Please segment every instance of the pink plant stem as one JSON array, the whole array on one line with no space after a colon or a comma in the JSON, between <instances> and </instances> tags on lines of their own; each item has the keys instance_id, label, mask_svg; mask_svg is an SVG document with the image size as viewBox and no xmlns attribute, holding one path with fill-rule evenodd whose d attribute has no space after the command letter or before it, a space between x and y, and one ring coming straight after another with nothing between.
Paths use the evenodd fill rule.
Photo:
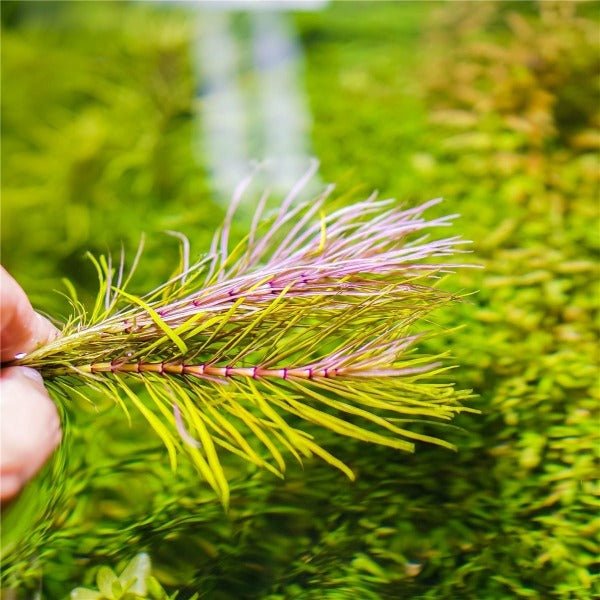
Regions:
<instances>
[{"instance_id":1,"label":"pink plant stem","mask_svg":"<svg viewBox=\"0 0 600 600\"><path fill-rule=\"evenodd\" d=\"M153 373L161 375L174 375L185 376L190 375L201 378L214 379L237 377L257 379L263 378L288 379L314 379L340 377L383 377L409 375L422 373L438 367L441 363L433 363L425 366L401 368L394 369L390 368L385 369L365 368L357 365L344 367L326 367L310 366L270 369L259 367L219 367L207 364L192 365L183 363L163 362L125 362L114 361L96 363L79 367L80 371L94 374L103 373L127 373L132 374Z\"/></svg>"}]
</instances>

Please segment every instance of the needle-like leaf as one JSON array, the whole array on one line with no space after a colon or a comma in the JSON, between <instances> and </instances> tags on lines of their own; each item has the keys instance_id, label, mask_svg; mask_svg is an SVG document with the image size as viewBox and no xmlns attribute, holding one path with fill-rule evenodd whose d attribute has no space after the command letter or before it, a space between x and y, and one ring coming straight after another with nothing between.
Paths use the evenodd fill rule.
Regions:
<instances>
[{"instance_id":1,"label":"needle-like leaf","mask_svg":"<svg viewBox=\"0 0 600 600\"><path fill-rule=\"evenodd\" d=\"M68 396L73 388L86 383L128 408L137 408L164 442L174 469L178 454L186 453L226 506L230 493L220 454L225 449L280 476L285 470L284 454L290 452L298 461L315 454L353 478L352 470L298 427L304 421L359 440L412 452L416 440L453 448L453 444L405 427L418 416L445 421L466 408L460 402L469 396L436 378L444 371L439 358L416 355L415 344L423 334L414 329L433 310L456 298L438 288L440 276L462 265L446 261L465 242L456 237L428 241L422 232L450 225L451 216L426 221L423 213L439 200L406 210L395 209L393 201L366 200L326 212L328 191L310 203L295 202L304 181L293 189L273 218L263 219L266 195L261 199L248 236L229 251L230 227L247 181L240 188L208 254L191 265L189 241L181 235L180 272L160 287L141 297L125 290L132 278L124 275L122 256L115 279L111 259L91 257L101 286L92 312L86 314L72 285L67 285L75 313L58 339L15 362L39 369L58 397Z\"/></svg>"}]
</instances>

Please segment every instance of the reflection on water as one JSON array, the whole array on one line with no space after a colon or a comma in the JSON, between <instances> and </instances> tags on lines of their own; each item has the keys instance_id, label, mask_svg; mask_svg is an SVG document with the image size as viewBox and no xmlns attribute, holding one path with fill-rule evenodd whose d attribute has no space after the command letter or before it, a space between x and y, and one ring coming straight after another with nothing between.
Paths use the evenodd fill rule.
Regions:
<instances>
[{"instance_id":1,"label":"reflection on water","mask_svg":"<svg viewBox=\"0 0 600 600\"><path fill-rule=\"evenodd\" d=\"M204 156L215 188L220 198L227 201L238 182L248 175L253 161L267 161L269 185L276 191L286 191L305 171L311 155L309 136L311 121L302 84L303 64L302 50L289 17L285 12L273 10L274 4L268 3L268 11L263 3L226 3L195 4L197 31L193 52L196 80L200 82L198 102L198 154ZM227 9L242 6L261 9L248 12L240 23L240 15ZM325 2L304 4L304 8L319 8ZM281 3L281 8L288 9L294 4Z\"/></svg>"}]
</instances>

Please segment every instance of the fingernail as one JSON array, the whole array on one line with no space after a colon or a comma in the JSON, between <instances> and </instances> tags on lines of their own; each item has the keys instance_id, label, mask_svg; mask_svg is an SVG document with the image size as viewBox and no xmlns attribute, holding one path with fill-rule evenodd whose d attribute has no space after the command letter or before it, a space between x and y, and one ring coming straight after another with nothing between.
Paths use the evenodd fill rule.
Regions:
<instances>
[{"instance_id":1,"label":"fingernail","mask_svg":"<svg viewBox=\"0 0 600 600\"><path fill-rule=\"evenodd\" d=\"M31 380L37 382L35 383L43 384L43 379L40 373L36 370L32 368L28 367L21 367L21 374Z\"/></svg>"},{"instance_id":2,"label":"fingernail","mask_svg":"<svg viewBox=\"0 0 600 600\"><path fill-rule=\"evenodd\" d=\"M55 340L59 333L59 330L45 317L38 313L34 313L37 321L36 328L36 336L39 338L35 341L39 344L44 344L49 343Z\"/></svg>"}]
</instances>

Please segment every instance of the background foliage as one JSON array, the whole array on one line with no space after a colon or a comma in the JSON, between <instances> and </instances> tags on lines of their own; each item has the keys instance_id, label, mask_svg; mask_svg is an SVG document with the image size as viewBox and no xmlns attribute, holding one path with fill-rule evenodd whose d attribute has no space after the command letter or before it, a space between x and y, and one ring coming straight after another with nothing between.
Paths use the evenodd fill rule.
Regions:
<instances>
[{"instance_id":1,"label":"background foliage","mask_svg":"<svg viewBox=\"0 0 600 600\"><path fill-rule=\"evenodd\" d=\"M463 214L455 229L472 241L485 270L460 273L449 285L478 294L438 318L440 324L465 326L430 343L432 351L450 347L458 368L452 373L459 387L476 389L481 416L462 415L454 438L460 453L422 446L413 457L335 437L321 443L350 464L359 477L354 485L318 461L290 471L284 482L234 460L227 466L233 479L231 509L228 515L190 467L171 474L163 449L137 421L131 429L113 406L74 405L65 411L68 438L52 466L4 515L4 587L43 591L44 597L61 598L78 585L93 587L100 564L120 570L141 550L152 556L153 574L167 590L180 589L179 597L288 599L403 598L590 598L600 592L597 576L599 518L595 469L598 463L598 150L600 145L598 3L409 3L333 3L324 12L294 15L306 52L306 83L313 117L312 144L322 162L321 177L358 197L376 188L409 204L445 195L443 211ZM196 103L189 47L193 31L185 14L138 3L3 3L2 262L23 283L37 307L59 317L66 307L55 290L66 275L91 298L95 276L82 257L86 250L133 249L143 230L151 242L138 279L141 289L150 289L171 271L178 250L159 232L175 228L188 234L199 252L222 217L222 208L212 201L204 168L192 151Z\"/></svg>"}]
</instances>

